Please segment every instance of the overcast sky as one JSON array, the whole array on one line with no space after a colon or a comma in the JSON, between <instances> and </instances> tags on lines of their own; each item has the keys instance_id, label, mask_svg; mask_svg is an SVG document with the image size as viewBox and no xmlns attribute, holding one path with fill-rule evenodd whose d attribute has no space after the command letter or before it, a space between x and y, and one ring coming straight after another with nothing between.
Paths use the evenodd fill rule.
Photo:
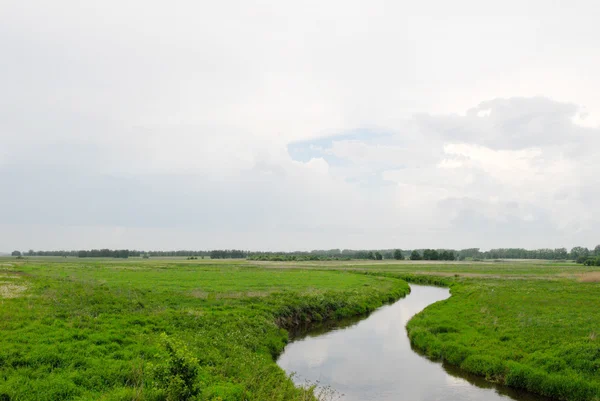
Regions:
<instances>
[{"instance_id":1,"label":"overcast sky","mask_svg":"<svg viewBox=\"0 0 600 401\"><path fill-rule=\"evenodd\" d=\"M0 0L0 250L99 248L176 249L236 248L282 250L324 248L523 247L596 246L600 241L600 3L596 1L336 1L158 1Z\"/></svg>"}]
</instances>

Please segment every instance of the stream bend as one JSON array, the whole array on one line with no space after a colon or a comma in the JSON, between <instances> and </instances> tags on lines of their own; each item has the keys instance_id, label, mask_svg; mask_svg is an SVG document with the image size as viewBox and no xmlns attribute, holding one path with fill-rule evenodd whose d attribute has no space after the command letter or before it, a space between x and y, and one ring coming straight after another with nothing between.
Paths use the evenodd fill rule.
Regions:
<instances>
[{"instance_id":1,"label":"stream bend","mask_svg":"<svg viewBox=\"0 0 600 401\"><path fill-rule=\"evenodd\" d=\"M328 326L314 327L308 332L298 336L287 345L277 362L288 374L293 374L294 382L298 385L314 384L335 390L336 398L348 401L386 401L409 400L413 401L462 400L477 400L486 401L503 400L538 401L543 399L532 394L489 383L481 378L467 374L454 367L445 366L441 363L432 361L412 350L405 327L410 318L432 304L450 297L449 289L429 286L411 285L411 293L406 297L392 304L381 307L367 317L344 320Z\"/></svg>"}]
</instances>

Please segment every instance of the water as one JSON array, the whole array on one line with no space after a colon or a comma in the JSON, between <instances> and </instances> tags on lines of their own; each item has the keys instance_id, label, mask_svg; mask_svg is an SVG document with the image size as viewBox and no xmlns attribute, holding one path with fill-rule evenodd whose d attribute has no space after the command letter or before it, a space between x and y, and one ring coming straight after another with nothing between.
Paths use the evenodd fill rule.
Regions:
<instances>
[{"instance_id":1,"label":"water","mask_svg":"<svg viewBox=\"0 0 600 401\"><path fill-rule=\"evenodd\" d=\"M294 339L285 349L277 362L287 373L294 373L295 384L317 383L321 386L335 389L337 398L347 401L393 401L480 400L484 401L505 400L537 401L543 398L501 386L493 385L477 377L463 373L456 369L431 361L412 350L405 327L409 319L429 305L449 297L449 289L426 286L411 285L411 294L391 305L384 306L365 318L347 320L335 325L316 327Z\"/></svg>"}]
</instances>

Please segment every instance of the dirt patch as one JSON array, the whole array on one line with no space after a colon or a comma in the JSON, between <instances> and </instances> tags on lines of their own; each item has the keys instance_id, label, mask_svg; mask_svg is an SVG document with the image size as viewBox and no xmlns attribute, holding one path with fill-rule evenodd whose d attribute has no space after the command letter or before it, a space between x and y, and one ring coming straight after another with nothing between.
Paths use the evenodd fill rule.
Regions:
<instances>
[{"instance_id":1,"label":"dirt patch","mask_svg":"<svg viewBox=\"0 0 600 401\"><path fill-rule=\"evenodd\" d=\"M589 283L593 283L600 282L600 272L589 272L585 273L575 274L576 277L579 282Z\"/></svg>"},{"instance_id":2,"label":"dirt patch","mask_svg":"<svg viewBox=\"0 0 600 401\"><path fill-rule=\"evenodd\" d=\"M591 272L580 272L576 273L574 272L570 272L560 273L558 276L562 278L568 278L566 279L576 280L583 283L591 283L600 282L600 271L593 271Z\"/></svg>"},{"instance_id":3,"label":"dirt patch","mask_svg":"<svg viewBox=\"0 0 600 401\"><path fill-rule=\"evenodd\" d=\"M411 272L410 274L431 276L448 277L454 277L490 279L513 280L556 280L557 278L552 276L544 275L530 275L524 274L520 275L516 274L502 274L480 273L456 272L447 272L425 271L418 271L416 272Z\"/></svg>"},{"instance_id":4,"label":"dirt patch","mask_svg":"<svg viewBox=\"0 0 600 401\"><path fill-rule=\"evenodd\" d=\"M27 289L27 287L23 285L18 285L11 283L4 282L0 282L0 298L10 299L12 298L16 298L22 295Z\"/></svg>"}]
</instances>

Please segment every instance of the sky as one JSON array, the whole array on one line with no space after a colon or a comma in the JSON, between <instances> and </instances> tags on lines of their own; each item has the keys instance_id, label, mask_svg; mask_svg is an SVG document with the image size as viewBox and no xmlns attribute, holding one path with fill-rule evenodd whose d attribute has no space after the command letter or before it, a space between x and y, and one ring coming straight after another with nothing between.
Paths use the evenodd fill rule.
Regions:
<instances>
[{"instance_id":1,"label":"sky","mask_svg":"<svg viewBox=\"0 0 600 401\"><path fill-rule=\"evenodd\" d=\"M154 250L235 248L251 250L366 249L403 248L593 247L600 243L600 54L598 50L600 3L596 1L367 1L177 1L105 0L101 2L0 0L0 250L119 248Z\"/></svg>"}]
</instances>

